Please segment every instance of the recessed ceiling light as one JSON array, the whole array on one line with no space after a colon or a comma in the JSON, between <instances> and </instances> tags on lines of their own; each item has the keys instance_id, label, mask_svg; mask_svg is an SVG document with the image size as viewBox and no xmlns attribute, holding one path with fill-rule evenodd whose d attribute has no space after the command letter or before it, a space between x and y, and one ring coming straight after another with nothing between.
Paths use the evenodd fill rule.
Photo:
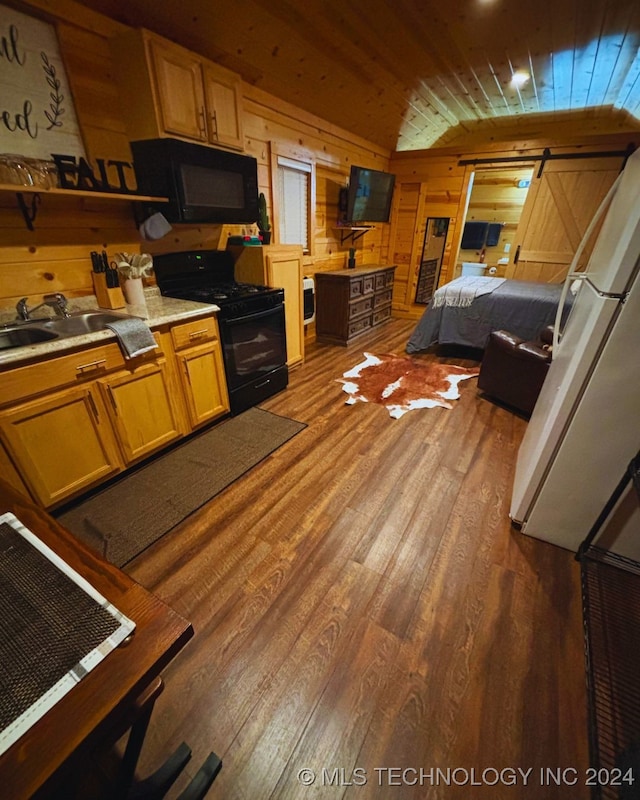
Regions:
<instances>
[{"instance_id":1,"label":"recessed ceiling light","mask_svg":"<svg viewBox=\"0 0 640 800\"><path fill-rule=\"evenodd\" d=\"M510 84L513 88L519 88L525 85L529 81L530 77L529 73L523 70L518 70L513 73Z\"/></svg>"}]
</instances>

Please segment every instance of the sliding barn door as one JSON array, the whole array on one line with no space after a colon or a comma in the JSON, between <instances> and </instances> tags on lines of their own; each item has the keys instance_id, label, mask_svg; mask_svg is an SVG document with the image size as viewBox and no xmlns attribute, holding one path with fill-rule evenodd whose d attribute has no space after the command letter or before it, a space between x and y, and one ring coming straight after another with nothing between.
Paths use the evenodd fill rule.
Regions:
<instances>
[{"instance_id":1,"label":"sliding barn door","mask_svg":"<svg viewBox=\"0 0 640 800\"><path fill-rule=\"evenodd\" d=\"M618 175L622 165L622 157L601 157L599 158L550 160L546 162L541 177L536 169L523 209L507 274L508 278L554 283L563 281L581 239L602 200ZM586 263L591 249L587 246L580 262Z\"/></svg>"}]
</instances>

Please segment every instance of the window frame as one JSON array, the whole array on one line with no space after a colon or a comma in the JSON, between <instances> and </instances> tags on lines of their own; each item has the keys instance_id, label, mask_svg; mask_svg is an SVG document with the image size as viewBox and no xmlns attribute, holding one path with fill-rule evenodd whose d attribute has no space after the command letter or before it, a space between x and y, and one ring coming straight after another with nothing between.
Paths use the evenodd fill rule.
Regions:
<instances>
[{"instance_id":1,"label":"window frame","mask_svg":"<svg viewBox=\"0 0 640 800\"><path fill-rule=\"evenodd\" d=\"M299 170L308 175L307 188L307 229L308 247L303 246L304 255L313 256L315 235L316 195L316 167L314 159L308 152L292 148L284 147L280 144L271 143L271 195L273 199L272 208L272 241L278 244L283 244L280 239L280 218L281 210L278 206L279 170L281 166L297 169L296 165L300 165Z\"/></svg>"}]
</instances>

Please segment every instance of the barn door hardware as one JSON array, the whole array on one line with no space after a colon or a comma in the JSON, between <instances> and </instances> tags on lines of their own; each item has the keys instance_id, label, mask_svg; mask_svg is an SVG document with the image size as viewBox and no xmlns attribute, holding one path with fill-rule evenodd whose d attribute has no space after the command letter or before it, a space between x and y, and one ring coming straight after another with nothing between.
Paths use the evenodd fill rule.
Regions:
<instances>
[{"instance_id":1,"label":"barn door hardware","mask_svg":"<svg viewBox=\"0 0 640 800\"><path fill-rule=\"evenodd\" d=\"M18 206L24 218L28 230L33 231L34 229L34 223L41 200L40 194L36 192L31 195L31 202L28 204L22 192L18 192L16 195Z\"/></svg>"},{"instance_id":2,"label":"barn door hardware","mask_svg":"<svg viewBox=\"0 0 640 800\"><path fill-rule=\"evenodd\" d=\"M623 158L622 169L630 155L634 152L635 146L630 142L624 150L606 151L599 152L595 151L587 152L552 153L549 148L545 148L542 154L521 156L509 156L492 158L466 159L457 161L459 166L508 163L529 162L542 162L539 171L538 178L541 174L546 162L552 160L567 160L597 158Z\"/></svg>"},{"instance_id":3,"label":"barn door hardware","mask_svg":"<svg viewBox=\"0 0 640 800\"><path fill-rule=\"evenodd\" d=\"M542 175L546 161L551 157L551 152L548 148L544 148L542 156L540 160L540 165L538 171L537 176L538 180Z\"/></svg>"}]
</instances>

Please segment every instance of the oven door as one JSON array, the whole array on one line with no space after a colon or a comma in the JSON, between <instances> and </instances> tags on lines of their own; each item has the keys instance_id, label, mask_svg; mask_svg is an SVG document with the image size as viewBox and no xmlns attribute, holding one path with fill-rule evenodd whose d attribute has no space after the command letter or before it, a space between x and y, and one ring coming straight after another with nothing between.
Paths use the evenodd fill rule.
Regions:
<instances>
[{"instance_id":1,"label":"oven door","mask_svg":"<svg viewBox=\"0 0 640 800\"><path fill-rule=\"evenodd\" d=\"M231 392L248 384L259 382L275 370L285 366L287 360L284 305L280 304L271 309L250 313L240 317L220 320L220 326L228 387Z\"/></svg>"}]
</instances>

